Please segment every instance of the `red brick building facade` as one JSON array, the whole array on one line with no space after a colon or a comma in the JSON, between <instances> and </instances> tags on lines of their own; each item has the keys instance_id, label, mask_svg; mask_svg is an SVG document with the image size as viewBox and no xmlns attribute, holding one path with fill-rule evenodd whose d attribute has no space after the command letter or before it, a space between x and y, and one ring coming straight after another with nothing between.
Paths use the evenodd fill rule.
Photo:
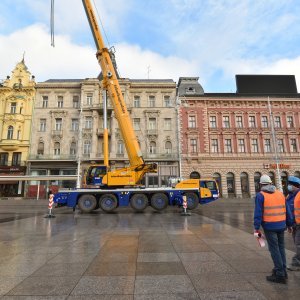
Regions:
<instances>
[{"instance_id":1,"label":"red brick building facade","mask_svg":"<svg viewBox=\"0 0 300 300\"><path fill-rule=\"evenodd\" d=\"M179 108L181 157L181 176L186 177L194 176L213 177L219 182L221 192L224 197L232 196L239 197L253 197L258 190L258 182L261 174L269 174L278 187L278 173L280 175L283 188L286 192L286 180L289 175L300 176L300 158L299 153L300 141L299 137L300 129L300 95L296 93L280 93L269 95L262 93L220 93L216 94L204 93L202 88L198 82L198 78L180 78L178 85L178 99L180 104Z\"/></svg>"}]
</instances>

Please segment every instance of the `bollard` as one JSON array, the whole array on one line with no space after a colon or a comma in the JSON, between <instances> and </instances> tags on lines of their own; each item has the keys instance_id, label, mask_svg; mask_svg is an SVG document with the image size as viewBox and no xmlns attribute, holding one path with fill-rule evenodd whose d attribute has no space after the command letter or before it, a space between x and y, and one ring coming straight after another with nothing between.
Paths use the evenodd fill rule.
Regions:
<instances>
[{"instance_id":1,"label":"bollard","mask_svg":"<svg viewBox=\"0 0 300 300\"><path fill-rule=\"evenodd\" d=\"M187 212L187 198L184 194L183 199L183 212L180 214L183 216L191 216L191 213L189 212Z\"/></svg>"},{"instance_id":2,"label":"bollard","mask_svg":"<svg viewBox=\"0 0 300 300\"><path fill-rule=\"evenodd\" d=\"M51 193L50 192L49 198L49 202L48 207L49 211L47 215L46 214L45 218L53 218L56 216L52 214L53 201L54 195Z\"/></svg>"}]
</instances>

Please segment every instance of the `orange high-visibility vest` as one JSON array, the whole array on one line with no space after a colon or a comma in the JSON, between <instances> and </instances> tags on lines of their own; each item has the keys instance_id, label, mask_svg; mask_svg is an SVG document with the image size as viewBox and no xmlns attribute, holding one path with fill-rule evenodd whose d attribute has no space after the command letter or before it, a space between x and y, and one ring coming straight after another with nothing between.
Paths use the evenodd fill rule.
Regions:
<instances>
[{"instance_id":1,"label":"orange high-visibility vest","mask_svg":"<svg viewBox=\"0 0 300 300\"><path fill-rule=\"evenodd\" d=\"M286 219L286 201L284 196L281 192L276 190L275 192L271 194L264 192L260 192L263 194L264 198L264 204L263 221L268 222L276 222L285 221Z\"/></svg>"},{"instance_id":2,"label":"orange high-visibility vest","mask_svg":"<svg viewBox=\"0 0 300 300\"><path fill-rule=\"evenodd\" d=\"M300 193L299 191L296 195L296 196L294 200L294 212L296 224L300 224Z\"/></svg>"}]
</instances>

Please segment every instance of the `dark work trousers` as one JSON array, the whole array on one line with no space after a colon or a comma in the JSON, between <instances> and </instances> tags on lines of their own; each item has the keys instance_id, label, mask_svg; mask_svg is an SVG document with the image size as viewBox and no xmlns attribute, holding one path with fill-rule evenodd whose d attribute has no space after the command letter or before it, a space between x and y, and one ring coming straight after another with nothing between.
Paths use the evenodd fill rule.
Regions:
<instances>
[{"instance_id":1,"label":"dark work trousers","mask_svg":"<svg viewBox=\"0 0 300 300\"><path fill-rule=\"evenodd\" d=\"M293 226L293 237L296 248L296 253L292 260L292 265L295 266L300 267L300 225L297 225Z\"/></svg>"},{"instance_id":2,"label":"dark work trousers","mask_svg":"<svg viewBox=\"0 0 300 300\"><path fill-rule=\"evenodd\" d=\"M266 239L268 244L268 248L271 254L272 259L274 264L274 269L276 276L280 276L281 277L285 276L286 272L286 256L285 251L284 234L284 230L280 231L272 231L264 230Z\"/></svg>"}]
</instances>

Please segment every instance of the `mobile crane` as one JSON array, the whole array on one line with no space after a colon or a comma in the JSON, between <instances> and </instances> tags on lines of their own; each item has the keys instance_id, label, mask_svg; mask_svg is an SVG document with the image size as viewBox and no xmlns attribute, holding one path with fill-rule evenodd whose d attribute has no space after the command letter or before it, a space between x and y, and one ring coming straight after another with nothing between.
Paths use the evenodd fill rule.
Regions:
<instances>
[{"instance_id":1,"label":"mobile crane","mask_svg":"<svg viewBox=\"0 0 300 300\"><path fill-rule=\"evenodd\" d=\"M157 164L153 163L149 164L145 163L131 122L121 90L116 72L112 60L110 50L105 46L90 0L82 0L83 4L95 42L97 50L96 56L101 67L103 78L102 83L103 89L108 92L128 155L130 166L128 167L111 171L108 162L108 134L106 128L104 131L104 165L93 165L89 167L85 176L83 188L65 191L59 191L54 197L54 202L60 205L65 205L75 208L76 204L84 212L89 212L100 207L105 211L109 212L120 206L130 206L137 211L143 211L150 204L155 210L163 210L169 204L176 204L181 205L183 196L187 196L188 208L193 209L197 207L198 203L206 203L217 199L219 195L217 185L213 179L199 180L194 179L184 180L176 184L175 187L163 188L146 188L139 184L146 173L153 173L157 172Z\"/></svg>"}]
</instances>

